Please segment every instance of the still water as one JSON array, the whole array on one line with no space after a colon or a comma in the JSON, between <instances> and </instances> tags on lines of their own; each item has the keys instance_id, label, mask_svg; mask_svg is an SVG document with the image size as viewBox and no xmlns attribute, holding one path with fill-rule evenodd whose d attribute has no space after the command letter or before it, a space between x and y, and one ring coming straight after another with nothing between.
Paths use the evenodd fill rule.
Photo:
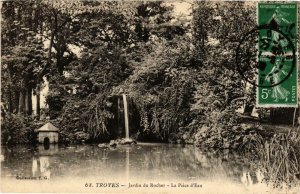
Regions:
<instances>
[{"instance_id":1,"label":"still water","mask_svg":"<svg viewBox=\"0 0 300 194\"><path fill-rule=\"evenodd\" d=\"M263 183L263 176L259 170L253 170L251 163L241 156L227 152L218 153L204 152L193 146L189 146L165 144L152 144L140 143L136 145L119 146L115 148L100 148L96 145L59 146L57 145L51 145L48 149L43 146L33 147L20 146L10 147L3 146L0 153L4 156L1 160L1 191L13 191L20 189L20 191L55 192L63 191L68 192L139 192L157 192L168 191L173 192L177 191L193 193L270 193L270 189L267 185Z\"/></svg>"}]
</instances>

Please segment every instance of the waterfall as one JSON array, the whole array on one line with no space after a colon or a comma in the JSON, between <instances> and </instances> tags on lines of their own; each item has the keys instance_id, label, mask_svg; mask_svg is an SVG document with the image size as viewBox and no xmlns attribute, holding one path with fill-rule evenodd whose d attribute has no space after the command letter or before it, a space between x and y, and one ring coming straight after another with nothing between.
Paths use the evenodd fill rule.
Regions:
<instances>
[{"instance_id":1,"label":"waterfall","mask_svg":"<svg viewBox=\"0 0 300 194\"><path fill-rule=\"evenodd\" d=\"M123 96L124 112L125 122L125 138L128 139L129 139L129 125L128 114L128 110L127 99L125 94L121 95Z\"/></svg>"}]
</instances>

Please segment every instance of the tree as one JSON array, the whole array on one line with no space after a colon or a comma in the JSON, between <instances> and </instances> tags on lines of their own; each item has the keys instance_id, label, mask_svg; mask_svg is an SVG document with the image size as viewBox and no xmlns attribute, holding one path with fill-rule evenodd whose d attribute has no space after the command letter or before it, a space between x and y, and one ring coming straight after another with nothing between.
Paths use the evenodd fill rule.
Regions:
<instances>
[{"instance_id":1,"label":"tree","mask_svg":"<svg viewBox=\"0 0 300 194\"><path fill-rule=\"evenodd\" d=\"M74 21L72 29L74 34L70 36L74 44L81 48L81 56L74 60L66 69L69 74L64 85L69 85L68 88L75 88L76 92L65 96L65 106L62 111L70 115L71 108L69 102L74 102L74 96L80 105L81 111L84 110L81 118L86 121L93 120L99 121L97 125L91 125L87 123L80 127L83 132L88 132L92 137L97 138L104 132L106 119L110 117L105 108L105 98L115 91L122 88L127 92L127 87L134 77L139 77L138 71L145 67L149 73L145 75L151 79L141 81L146 88L151 88L151 93L157 89L161 93L165 86L164 82L162 87L158 87L161 83L151 83L152 77L157 81L155 74L152 71L151 66L148 62L155 64L165 63L153 71L158 71L164 75L167 67L171 64L175 63L170 55L163 55L163 47L160 54L154 54L156 49L153 44L159 40L165 45L164 47L168 49L174 48L171 55L182 54L182 51L176 51L177 41L183 42L180 38L175 37L183 35L177 32L165 31L165 29L182 25L180 23L172 24L171 21L172 17L170 7L160 2L156 3L145 3L140 2L136 3L130 3L122 4L125 9L133 10L131 15L128 14L128 10L117 12L115 8L111 8L104 11L96 11L78 16ZM141 23L148 23L149 35L154 38L144 39L138 34L137 27ZM141 10L150 9L156 10L152 13L148 13L141 15ZM169 63L164 62L163 56L171 60ZM164 21L157 20L160 16L165 17ZM84 102L91 105L87 107L80 102ZM133 74L138 76L128 77ZM177 104L178 99L173 102ZM97 6L98 2L92 5ZM170 43L163 43L165 40ZM180 64L185 62L183 59Z\"/></svg>"},{"instance_id":2,"label":"tree","mask_svg":"<svg viewBox=\"0 0 300 194\"><path fill-rule=\"evenodd\" d=\"M201 62L199 68L198 75L194 78L198 81L196 94L197 98L195 109L198 117L194 123L199 134L195 134L199 144L206 147L227 148L231 148L235 149L239 146L245 145L253 138L249 131L253 129L241 126L241 119L236 112L237 108L241 107L246 100L254 102L254 92L246 90L246 83L241 76L236 70L235 57L235 53L241 37L255 27L255 4L247 4L243 2L234 2L230 3L222 2L206 2L195 8L194 14L196 14L194 18L194 37L197 45L202 45L202 47L196 46L194 57ZM208 15L208 17L198 17L197 15ZM205 51L203 58L202 56L203 50ZM204 22L207 26L202 26ZM206 33L198 33L204 31Z\"/></svg>"},{"instance_id":3,"label":"tree","mask_svg":"<svg viewBox=\"0 0 300 194\"><path fill-rule=\"evenodd\" d=\"M207 100L221 110L221 111L226 109L238 98L244 97L248 93L245 93L245 86L246 82L242 80L242 77L237 73L235 63L235 52L241 37L255 26L255 14L251 6L245 6L244 2L226 3L221 3L210 2L200 5L195 9L194 16L194 34L196 47L195 54L196 56L204 50L206 57L202 59L203 63L201 70L197 79L202 85L203 88L209 88L201 91L207 91L201 95L201 99L205 102ZM231 8L235 10L234 12L230 12ZM207 15L207 17L201 17L201 15ZM235 104L238 106L241 104ZM235 110L236 106L233 107Z\"/></svg>"},{"instance_id":4,"label":"tree","mask_svg":"<svg viewBox=\"0 0 300 194\"><path fill-rule=\"evenodd\" d=\"M40 23L37 19L38 15L32 3L26 4L25 10L22 3L14 2L4 2L2 16L3 14L2 29L2 64L3 62L2 69L3 75L2 79L4 94L7 94L7 100L3 100L7 102L10 112L17 112L30 115L32 114L32 103L31 96L33 88L36 86L36 80L38 69L43 65L44 59L44 52L42 44L37 37L38 34L35 28Z\"/></svg>"}]
</instances>

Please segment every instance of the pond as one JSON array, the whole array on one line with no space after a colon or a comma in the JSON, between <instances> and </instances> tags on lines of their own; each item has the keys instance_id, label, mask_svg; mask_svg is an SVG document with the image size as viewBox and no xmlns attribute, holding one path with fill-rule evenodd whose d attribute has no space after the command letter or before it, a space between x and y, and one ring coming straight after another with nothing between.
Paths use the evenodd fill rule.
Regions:
<instances>
[{"instance_id":1,"label":"pond","mask_svg":"<svg viewBox=\"0 0 300 194\"><path fill-rule=\"evenodd\" d=\"M221 153L205 152L191 145L157 144L139 143L136 145L129 145L119 146L115 148L100 148L96 145L87 145L65 146L52 145L48 148L41 145L36 147L17 146L11 147L2 146L1 151L4 156L1 163L1 182L2 191L45 192L57 192L61 191L68 192L139 192L137 191L149 192L178 191L204 193L259 193L270 192L270 188L263 182L263 177L259 170L253 170L250 163L247 159L236 154L225 151Z\"/></svg>"}]
</instances>

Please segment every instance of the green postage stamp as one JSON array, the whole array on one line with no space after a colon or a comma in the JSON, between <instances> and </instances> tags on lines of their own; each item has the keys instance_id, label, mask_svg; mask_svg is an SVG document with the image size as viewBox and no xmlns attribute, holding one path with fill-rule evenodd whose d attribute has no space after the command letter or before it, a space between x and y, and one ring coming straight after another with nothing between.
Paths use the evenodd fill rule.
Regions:
<instances>
[{"instance_id":1,"label":"green postage stamp","mask_svg":"<svg viewBox=\"0 0 300 194\"><path fill-rule=\"evenodd\" d=\"M297 30L298 28L297 3L258 3L258 53L258 62L257 97L257 107L297 107L298 101L298 79L297 56Z\"/></svg>"}]
</instances>

